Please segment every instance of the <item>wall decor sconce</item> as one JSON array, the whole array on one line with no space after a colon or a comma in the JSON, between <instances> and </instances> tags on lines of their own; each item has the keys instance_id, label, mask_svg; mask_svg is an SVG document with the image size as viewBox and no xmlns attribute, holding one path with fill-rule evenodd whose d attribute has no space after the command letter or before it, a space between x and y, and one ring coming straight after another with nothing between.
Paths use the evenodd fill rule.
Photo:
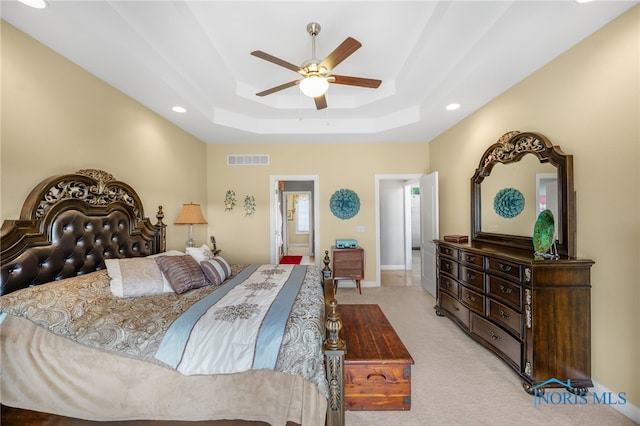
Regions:
<instances>
[{"instance_id":1,"label":"wall decor sconce","mask_svg":"<svg viewBox=\"0 0 640 426\"><path fill-rule=\"evenodd\" d=\"M360 199L356 192L350 189L341 189L332 194L330 201L330 209L335 217L345 220L350 219L356 215L360 209Z\"/></svg>"},{"instance_id":2,"label":"wall decor sconce","mask_svg":"<svg viewBox=\"0 0 640 426\"><path fill-rule=\"evenodd\" d=\"M255 214L256 209L256 205L254 196L247 195L244 200L244 206L245 214L248 216Z\"/></svg>"},{"instance_id":3,"label":"wall decor sconce","mask_svg":"<svg viewBox=\"0 0 640 426\"><path fill-rule=\"evenodd\" d=\"M207 224L207 222L203 215L199 204L190 203L188 204L184 204L180 213L174 224L189 224L189 238L186 243L187 247L195 247L196 245L195 241L193 238L193 224Z\"/></svg>"},{"instance_id":4,"label":"wall decor sconce","mask_svg":"<svg viewBox=\"0 0 640 426\"><path fill-rule=\"evenodd\" d=\"M233 209L233 208L236 204L236 195L234 191L229 189L226 193L225 198L224 205L225 203L225 211L229 211Z\"/></svg>"}]
</instances>

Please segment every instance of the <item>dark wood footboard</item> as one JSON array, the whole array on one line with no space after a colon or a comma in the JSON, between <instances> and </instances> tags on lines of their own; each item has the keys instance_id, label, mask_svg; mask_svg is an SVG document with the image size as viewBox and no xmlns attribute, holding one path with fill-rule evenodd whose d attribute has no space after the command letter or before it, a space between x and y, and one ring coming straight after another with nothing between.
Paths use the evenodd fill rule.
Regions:
<instances>
[{"instance_id":1,"label":"dark wood footboard","mask_svg":"<svg viewBox=\"0 0 640 426\"><path fill-rule=\"evenodd\" d=\"M332 278L324 278L324 285L326 312L326 322L327 336L324 345L325 366L327 377L329 384L329 394L326 423L327 426L343 426L345 423L344 411L345 413L344 398L344 359L346 352L346 345L344 340L340 338L340 331L342 328L342 323L337 310L338 303L335 297L333 282Z\"/></svg>"}]
</instances>

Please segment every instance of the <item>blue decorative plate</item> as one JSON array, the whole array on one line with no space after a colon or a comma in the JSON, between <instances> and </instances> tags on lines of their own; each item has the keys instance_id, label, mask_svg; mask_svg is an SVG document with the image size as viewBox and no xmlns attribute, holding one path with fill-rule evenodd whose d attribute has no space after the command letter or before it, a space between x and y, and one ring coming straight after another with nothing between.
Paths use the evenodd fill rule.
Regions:
<instances>
[{"instance_id":1,"label":"blue decorative plate","mask_svg":"<svg viewBox=\"0 0 640 426\"><path fill-rule=\"evenodd\" d=\"M517 216L523 211L525 203L524 195L516 189L512 188L504 188L498 192L494 198L494 211L500 216L506 218L512 218Z\"/></svg>"},{"instance_id":2,"label":"blue decorative plate","mask_svg":"<svg viewBox=\"0 0 640 426\"><path fill-rule=\"evenodd\" d=\"M352 218L359 212L360 206L360 201L357 193L349 189L340 189L333 194L330 199L330 208L332 213L337 217L344 220Z\"/></svg>"},{"instance_id":3,"label":"blue decorative plate","mask_svg":"<svg viewBox=\"0 0 640 426\"><path fill-rule=\"evenodd\" d=\"M555 226L553 214L549 209L543 211L539 214L534 227L533 238L533 245L536 254L547 254L553 243L555 235Z\"/></svg>"}]
</instances>

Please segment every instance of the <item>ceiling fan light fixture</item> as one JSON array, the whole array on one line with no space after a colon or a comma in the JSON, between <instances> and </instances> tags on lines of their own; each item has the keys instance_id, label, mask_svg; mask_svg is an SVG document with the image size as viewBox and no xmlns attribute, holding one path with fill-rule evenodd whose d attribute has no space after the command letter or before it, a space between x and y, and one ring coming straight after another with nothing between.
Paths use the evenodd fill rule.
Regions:
<instances>
[{"instance_id":1,"label":"ceiling fan light fixture","mask_svg":"<svg viewBox=\"0 0 640 426\"><path fill-rule=\"evenodd\" d=\"M320 96L324 95L328 89L329 83L326 78L318 75L311 75L301 80L299 85L302 92L306 96L314 98Z\"/></svg>"}]
</instances>

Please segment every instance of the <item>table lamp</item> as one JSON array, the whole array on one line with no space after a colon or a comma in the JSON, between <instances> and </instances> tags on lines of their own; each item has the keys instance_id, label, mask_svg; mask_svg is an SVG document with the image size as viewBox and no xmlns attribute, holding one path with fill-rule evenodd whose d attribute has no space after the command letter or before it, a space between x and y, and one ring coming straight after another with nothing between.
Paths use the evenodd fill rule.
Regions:
<instances>
[{"instance_id":1,"label":"table lamp","mask_svg":"<svg viewBox=\"0 0 640 426\"><path fill-rule=\"evenodd\" d=\"M187 247L195 247L195 241L193 238L193 224L207 224L207 222L203 215L199 204L190 203L188 204L184 204L180 213L174 224L189 224L189 238L186 243Z\"/></svg>"}]
</instances>

